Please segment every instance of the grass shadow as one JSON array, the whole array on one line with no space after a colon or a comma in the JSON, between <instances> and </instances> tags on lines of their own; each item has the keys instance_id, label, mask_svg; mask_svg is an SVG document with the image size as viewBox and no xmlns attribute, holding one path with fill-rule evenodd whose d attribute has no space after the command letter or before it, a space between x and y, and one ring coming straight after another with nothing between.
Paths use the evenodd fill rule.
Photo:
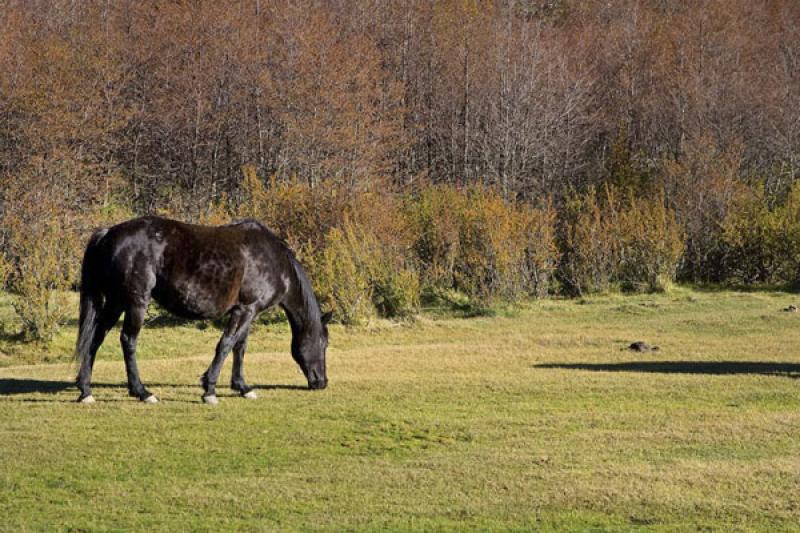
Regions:
<instances>
[{"instance_id":1,"label":"grass shadow","mask_svg":"<svg viewBox=\"0 0 800 533\"><path fill-rule=\"evenodd\" d=\"M24 394L46 393L54 394L73 389L77 392L75 381L10 378L0 378L0 396L6 396ZM184 383L154 383L148 382L146 386L161 389L195 388L200 389L200 384ZM252 388L264 390L309 390L307 386L280 384L269 384L267 385L257 385ZM125 382L111 383L93 382L91 388L126 388Z\"/></svg>"},{"instance_id":2,"label":"grass shadow","mask_svg":"<svg viewBox=\"0 0 800 533\"><path fill-rule=\"evenodd\" d=\"M53 394L74 389L77 393L77 386L75 381L58 380L25 379L17 378L0 378L0 396L5 396L23 394L48 393ZM113 383L92 382L92 388L126 388L125 382ZM188 385L156 383L148 383L148 386L171 388L184 387Z\"/></svg>"},{"instance_id":3,"label":"grass shadow","mask_svg":"<svg viewBox=\"0 0 800 533\"><path fill-rule=\"evenodd\" d=\"M252 389L269 390L303 390L305 391L310 390L308 386L297 385L275 384L269 385L251 385Z\"/></svg>"},{"instance_id":4,"label":"grass shadow","mask_svg":"<svg viewBox=\"0 0 800 533\"><path fill-rule=\"evenodd\" d=\"M680 374L729 375L750 374L765 375L800 379L800 363L765 362L725 361L650 361L646 362L598 363L549 363L533 365L537 368L562 369L581 370L603 372L630 372Z\"/></svg>"}]
</instances>

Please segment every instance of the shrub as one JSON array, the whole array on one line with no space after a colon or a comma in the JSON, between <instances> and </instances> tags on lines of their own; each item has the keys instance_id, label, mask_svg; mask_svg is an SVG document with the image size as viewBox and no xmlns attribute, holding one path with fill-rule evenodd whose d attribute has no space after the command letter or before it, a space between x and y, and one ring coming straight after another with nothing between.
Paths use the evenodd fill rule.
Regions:
<instances>
[{"instance_id":1,"label":"shrub","mask_svg":"<svg viewBox=\"0 0 800 533\"><path fill-rule=\"evenodd\" d=\"M774 282L780 281L781 275L783 245L781 235L781 210L773 211L769 208L762 188L742 190L732 202L729 214L722 222L722 244L725 250L725 271L727 280L745 284Z\"/></svg>"},{"instance_id":2,"label":"shrub","mask_svg":"<svg viewBox=\"0 0 800 533\"><path fill-rule=\"evenodd\" d=\"M614 202L609 191L609 208L614 214L619 242L617 249L620 254L617 277L625 289L663 291L674 281L679 261L684 250L683 230L678 224L674 213L667 208L663 193L659 193L650 198L636 198L629 190L626 199L620 202Z\"/></svg>"},{"instance_id":3,"label":"shrub","mask_svg":"<svg viewBox=\"0 0 800 533\"><path fill-rule=\"evenodd\" d=\"M354 193L334 184L324 187L312 187L297 180L279 181L273 176L266 185L257 175L254 168L245 166L241 200L236 211L237 218L254 218L262 221L295 249L313 253L320 253L324 247L326 237L331 228L342 228L345 217L352 211L351 206Z\"/></svg>"},{"instance_id":4,"label":"shrub","mask_svg":"<svg viewBox=\"0 0 800 533\"><path fill-rule=\"evenodd\" d=\"M362 323L375 313L372 304L372 289L369 276L369 243L366 243L356 235L354 228L350 227L344 230L335 227L328 233L326 246L318 261L309 266L314 275L319 297L324 301L323 305L333 311L335 317L344 324L352 325Z\"/></svg>"},{"instance_id":5,"label":"shrub","mask_svg":"<svg viewBox=\"0 0 800 533\"><path fill-rule=\"evenodd\" d=\"M650 198L636 198L630 190L624 192L610 186L605 188L602 202L594 189L573 196L567 201L562 229L562 245L564 253L560 274L568 291L574 294L605 291L617 284L626 290L664 291L675 278L678 264L684 249L683 233L674 213L667 207L662 192Z\"/></svg>"},{"instance_id":6,"label":"shrub","mask_svg":"<svg viewBox=\"0 0 800 533\"><path fill-rule=\"evenodd\" d=\"M230 203L227 195L224 194L216 201L209 203L205 210L201 212L197 220L199 224L215 226L224 225L230 223L233 219L230 208Z\"/></svg>"},{"instance_id":7,"label":"shrub","mask_svg":"<svg viewBox=\"0 0 800 533\"><path fill-rule=\"evenodd\" d=\"M321 297L333 310L335 315L345 324L363 323L377 311L380 315L389 318L409 318L419 310L419 278L415 270L407 264L405 257L394 254L371 228L347 221L342 229L335 228L330 231L319 264L311 263L318 280L318 291Z\"/></svg>"},{"instance_id":8,"label":"shrub","mask_svg":"<svg viewBox=\"0 0 800 533\"><path fill-rule=\"evenodd\" d=\"M566 199L561 229L560 246L563 253L559 274L566 291L574 295L608 290L614 277L615 258L617 254L614 241L611 221L606 215L593 188L583 194L574 194Z\"/></svg>"},{"instance_id":9,"label":"shrub","mask_svg":"<svg viewBox=\"0 0 800 533\"><path fill-rule=\"evenodd\" d=\"M273 178L266 185L250 167L245 167L237 215L262 219L293 247L309 270L321 297L344 323L360 323L375 313L391 318L409 318L418 311L421 291L444 293L455 290L467 295L476 305L484 305L497 298L515 300L527 295L543 296L549 290L558 255L555 239L555 213L551 206L541 209L504 201L496 191L482 187L460 190L451 186L430 186L415 195L404 196L391 192L390 188L355 191L332 183L321 189L296 180L280 182Z\"/></svg>"},{"instance_id":10,"label":"shrub","mask_svg":"<svg viewBox=\"0 0 800 533\"><path fill-rule=\"evenodd\" d=\"M385 268L385 262L384 267L374 273L373 286L374 284L373 301L380 314L387 318L397 318L408 319L413 318L419 310L420 304L420 284L419 277L416 271L410 268L403 268L398 270L393 268Z\"/></svg>"},{"instance_id":11,"label":"shrub","mask_svg":"<svg viewBox=\"0 0 800 533\"><path fill-rule=\"evenodd\" d=\"M459 254L454 273L455 286L481 303L487 303L496 297L514 301L527 292L526 265L527 261L526 252L528 241L526 220L523 211L506 202L495 192L480 187L468 192L461 219Z\"/></svg>"},{"instance_id":12,"label":"shrub","mask_svg":"<svg viewBox=\"0 0 800 533\"><path fill-rule=\"evenodd\" d=\"M660 178L669 207L673 211L685 234L685 250L679 266L678 278L694 282L724 282L731 277L727 267L731 264L728 255L729 251L723 232L726 219L736 210L733 203L747 189L740 180L743 159L741 147L735 144L723 150L718 146L712 135L705 134L698 136L689 136L681 145L681 158L670 156L661 161Z\"/></svg>"},{"instance_id":13,"label":"shrub","mask_svg":"<svg viewBox=\"0 0 800 533\"><path fill-rule=\"evenodd\" d=\"M785 281L796 287L800 287L800 182L795 182L790 191L785 204L780 211L780 233L781 239L775 244L779 246L783 256L784 274Z\"/></svg>"},{"instance_id":14,"label":"shrub","mask_svg":"<svg viewBox=\"0 0 800 533\"><path fill-rule=\"evenodd\" d=\"M31 190L16 197L16 210L4 214L3 223L7 238L5 264L8 271L8 286L13 295L12 305L21 322L23 335L26 340L48 342L55 334L68 311L64 291L70 288L77 275L81 246L69 216L59 210L56 202L38 193L42 191Z\"/></svg>"},{"instance_id":15,"label":"shrub","mask_svg":"<svg viewBox=\"0 0 800 533\"><path fill-rule=\"evenodd\" d=\"M729 279L735 282L745 284L758 284L762 283L800 285L800 184L796 183L792 187L784 200L770 207L770 202L762 186L743 188L733 201L731 210L723 225L723 237L727 252L726 260Z\"/></svg>"},{"instance_id":16,"label":"shrub","mask_svg":"<svg viewBox=\"0 0 800 533\"><path fill-rule=\"evenodd\" d=\"M551 207L541 210L504 201L496 191L480 186L464 191L445 186L435 186L422 191L417 197L409 199L406 209L407 215L412 221L414 239L413 250L422 270L422 277L426 290L438 294L444 294L453 289L463 292L479 305L485 305L498 298L516 300L527 294L540 296L546 294L556 262L557 252L554 239L554 213Z\"/></svg>"},{"instance_id":17,"label":"shrub","mask_svg":"<svg viewBox=\"0 0 800 533\"><path fill-rule=\"evenodd\" d=\"M251 167L244 167L240 205L236 211L239 217L250 217L262 220L292 247L308 269L323 304L332 308L336 317L346 324L362 323L375 313L392 318L407 318L416 313L419 307L419 278L409 258L411 244L409 219L401 213L400 204L394 195L385 191L369 190L357 192L330 182L324 187L312 187L298 180L280 181L273 178L266 185Z\"/></svg>"},{"instance_id":18,"label":"shrub","mask_svg":"<svg viewBox=\"0 0 800 533\"><path fill-rule=\"evenodd\" d=\"M372 289L372 302L382 317L410 319L419 311L420 301L420 278L413 255L413 227L408 217L404 216L402 198L390 192L364 191L353 198L350 208L354 227L365 243L370 243L371 254L368 262L369 276Z\"/></svg>"},{"instance_id":19,"label":"shrub","mask_svg":"<svg viewBox=\"0 0 800 533\"><path fill-rule=\"evenodd\" d=\"M454 284L454 275L456 262L460 254L460 236L461 214L466 204L466 197L454 188L443 186L432 186L424 189L415 197L409 198L406 205L405 215L411 222L415 239L412 246L413 252L421 267L421 275L423 284L426 289L443 288L450 289Z\"/></svg>"},{"instance_id":20,"label":"shrub","mask_svg":"<svg viewBox=\"0 0 800 533\"><path fill-rule=\"evenodd\" d=\"M527 243L525 250L526 258L524 266L529 295L536 297L544 297L551 291L552 287L554 274L557 268L560 254L556 239L557 214L551 203L549 203L542 208L524 208Z\"/></svg>"},{"instance_id":21,"label":"shrub","mask_svg":"<svg viewBox=\"0 0 800 533\"><path fill-rule=\"evenodd\" d=\"M5 290L7 286L12 270L12 265L4 255L0 252L0 291Z\"/></svg>"}]
</instances>

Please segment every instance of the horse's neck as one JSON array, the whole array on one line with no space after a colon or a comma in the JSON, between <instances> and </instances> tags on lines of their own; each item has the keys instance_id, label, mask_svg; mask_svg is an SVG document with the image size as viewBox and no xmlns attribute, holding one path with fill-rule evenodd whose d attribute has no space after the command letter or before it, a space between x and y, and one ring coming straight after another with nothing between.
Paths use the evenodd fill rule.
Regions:
<instances>
[{"instance_id":1,"label":"horse's neck","mask_svg":"<svg viewBox=\"0 0 800 533\"><path fill-rule=\"evenodd\" d=\"M294 333L301 333L312 327L312 321L313 311L310 307L315 303L304 294L302 285L298 279L294 279L290 285L282 305Z\"/></svg>"}]
</instances>

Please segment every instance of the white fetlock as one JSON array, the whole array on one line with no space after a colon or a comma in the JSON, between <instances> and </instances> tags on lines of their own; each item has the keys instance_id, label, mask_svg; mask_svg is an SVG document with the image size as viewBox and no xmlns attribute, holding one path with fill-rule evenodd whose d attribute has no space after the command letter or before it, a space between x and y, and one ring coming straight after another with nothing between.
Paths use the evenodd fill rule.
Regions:
<instances>
[{"instance_id":1,"label":"white fetlock","mask_svg":"<svg viewBox=\"0 0 800 533\"><path fill-rule=\"evenodd\" d=\"M153 394L142 400L145 403L150 404L154 404L159 402L159 400Z\"/></svg>"},{"instance_id":2,"label":"white fetlock","mask_svg":"<svg viewBox=\"0 0 800 533\"><path fill-rule=\"evenodd\" d=\"M218 399L216 395L211 395L207 396L203 396L203 402L209 405L216 405L219 403Z\"/></svg>"},{"instance_id":3,"label":"white fetlock","mask_svg":"<svg viewBox=\"0 0 800 533\"><path fill-rule=\"evenodd\" d=\"M88 404L92 404L95 403L95 400L92 395L89 395L84 398L80 400L80 403Z\"/></svg>"},{"instance_id":4,"label":"white fetlock","mask_svg":"<svg viewBox=\"0 0 800 533\"><path fill-rule=\"evenodd\" d=\"M252 400L257 399L258 397L255 391L256 390L250 390L242 395L244 398Z\"/></svg>"}]
</instances>

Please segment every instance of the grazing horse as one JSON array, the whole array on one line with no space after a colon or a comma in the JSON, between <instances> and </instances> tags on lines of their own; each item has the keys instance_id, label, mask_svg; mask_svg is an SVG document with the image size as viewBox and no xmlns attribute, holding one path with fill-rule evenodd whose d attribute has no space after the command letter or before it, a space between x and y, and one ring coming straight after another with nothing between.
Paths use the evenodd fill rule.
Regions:
<instances>
[{"instance_id":1,"label":"grazing horse","mask_svg":"<svg viewBox=\"0 0 800 533\"><path fill-rule=\"evenodd\" d=\"M159 401L141 384L136 361L136 344L151 297L171 313L187 318L204 319L230 316L209 368L202 376L203 401L216 405L216 385L225 357L233 349L234 357L231 387L247 398L255 398L255 392L244 382L243 360L251 323L259 313L276 304L281 306L287 315L292 331L291 354L306 377L310 389L324 389L327 385L325 357L328 340L327 324L331 316L329 312L323 315L306 274L287 245L259 222L252 220L216 227L193 225L149 215L96 231L89 241L82 261L79 330L75 354L80 367L76 383L80 391L79 402L92 403L91 374L97 352L108 332L125 312L120 339L126 368L129 394L147 403Z\"/></svg>"}]
</instances>

